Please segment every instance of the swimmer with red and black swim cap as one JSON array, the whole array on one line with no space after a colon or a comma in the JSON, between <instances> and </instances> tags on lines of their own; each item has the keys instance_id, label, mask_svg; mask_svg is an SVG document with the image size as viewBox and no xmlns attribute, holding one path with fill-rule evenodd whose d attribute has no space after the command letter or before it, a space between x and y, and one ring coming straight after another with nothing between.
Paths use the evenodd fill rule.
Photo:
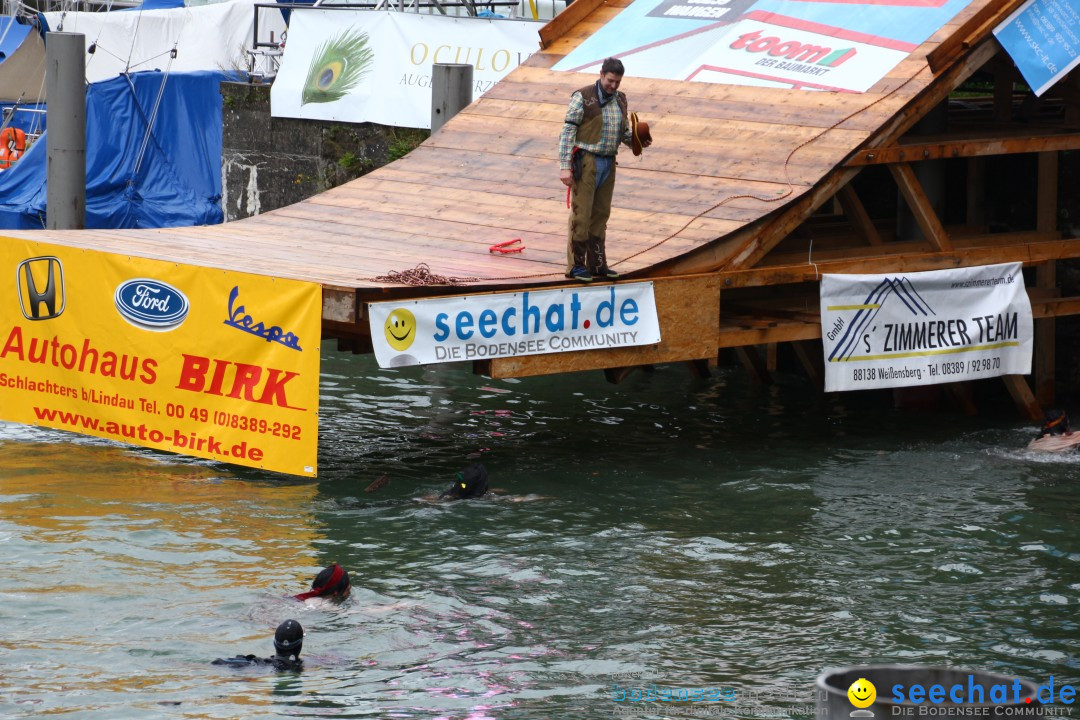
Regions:
<instances>
[{"instance_id":1,"label":"swimmer with red and black swim cap","mask_svg":"<svg viewBox=\"0 0 1080 720\"><path fill-rule=\"evenodd\" d=\"M343 600L349 596L351 586L348 574L339 564L335 563L321 570L313 580L310 591L294 595L295 599L302 601L318 597L339 601Z\"/></svg>"},{"instance_id":2,"label":"swimmer with red and black swim cap","mask_svg":"<svg viewBox=\"0 0 1080 720\"><path fill-rule=\"evenodd\" d=\"M1049 435L1067 435L1071 433L1068 415L1064 410L1050 410L1045 413L1045 421L1036 439Z\"/></svg>"}]
</instances>

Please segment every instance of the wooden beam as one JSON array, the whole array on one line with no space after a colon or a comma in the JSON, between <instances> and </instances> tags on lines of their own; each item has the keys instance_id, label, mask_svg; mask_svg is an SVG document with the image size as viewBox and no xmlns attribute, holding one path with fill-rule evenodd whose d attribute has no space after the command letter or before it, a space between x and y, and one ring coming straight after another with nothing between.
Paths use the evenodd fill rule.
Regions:
<instances>
[{"instance_id":1,"label":"wooden beam","mask_svg":"<svg viewBox=\"0 0 1080 720\"><path fill-rule=\"evenodd\" d=\"M736 346L734 349L739 360L750 374L753 380L760 384L771 384L772 380L768 370L765 364L755 346Z\"/></svg>"},{"instance_id":2,"label":"wooden beam","mask_svg":"<svg viewBox=\"0 0 1080 720\"><path fill-rule=\"evenodd\" d=\"M1036 229L1042 232L1057 231L1058 165L1059 156L1057 151L1039 152L1038 158L1037 181L1037 206Z\"/></svg>"},{"instance_id":3,"label":"wooden beam","mask_svg":"<svg viewBox=\"0 0 1080 720\"><path fill-rule=\"evenodd\" d=\"M860 151L845 164L850 167L964 157L976 157L1038 152L1049 152L1080 149L1080 133L1048 133L1027 135L1023 137L999 137L980 139L962 138L906 143Z\"/></svg>"},{"instance_id":4,"label":"wooden beam","mask_svg":"<svg viewBox=\"0 0 1080 720\"><path fill-rule=\"evenodd\" d=\"M986 219L985 204L986 191L985 172L986 162L983 157L971 157L966 162L966 208L965 219L967 224L971 226L980 226L984 224Z\"/></svg>"},{"instance_id":5,"label":"wooden beam","mask_svg":"<svg viewBox=\"0 0 1080 720\"><path fill-rule=\"evenodd\" d=\"M606 0L575 0L542 27L539 31L541 49L547 48L553 43L572 29L596 9L605 4Z\"/></svg>"},{"instance_id":6,"label":"wooden beam","mask_svg":"<svg viewBox=\"0 0 1080 720\"><path fill-rule=\"evenodd\" d=\"M958 383L946 383L943 386L947 394L950 398L966 415L973 416L978 414L977 406L974 401L970 382L960 382Z\"/></svg>"},{"instance_id":7,"label":"wooden beam","mask_svg":"<svg viewBox=\"0 0 1080 720\"><path fill-rule=\"evenodd\" d=\"M748 328L736 326L722 326L718 340L718 348L736 348L773 342L787 342L820 339L821 335L821 329L820 324L791 321L778 323L771 327L753 328Z\"/></svg>"},{"instance_id":8,"label":"wooden beam","mask_svg":"<svg viewBox=\"0 0 1080 720\"><path fill-rule=\"evenodd\" d=\"M1035 392L1038 402L1046 408L1054 404L1055 396L1056 364L1056 321L1053 315L1036 319L1034 333L1034 362L1033 373L1035 384ZM1052 294L1058 294L1056 279L1056 264L1053 260L1038 266L1036 272L1036 287Z\"/></svg>"},{"instance_id":9,"label":"wooden beam","mask_svg":"<svg viewBox=\"0 0 1080 720\"><path fill-rule=\"evenodd\" d=\"M927 61L933 73L938 74L964 52L982 40L1010 13L1022 4L1025 0L991 0L970 17L943 41L927 57Z\"/></svg>"},{"instance_id":10,"label":"wooden beam","mask_svg":"<svg viewBox=\"0 0 1080 720\"><path fill-rule=\"evenodd\" d=\"M771 373L775 373L778 369L778 343L774 342L770 342L765 345L766 351L766 369Z\"/></svg>"},{"instance_id":11,"label":"wooden beam","mask_svg":"<svg viewBox=\"0 0 1080 720\"><path fill-rule=\"evenodd\" d=\"M629 376L634 370L638 369L638 366L625 366L627 367L609 368L604 369L605 379L612 384L619 384Z\"/></svg>"},{"instance_id":12,"label":"wooden beam","mask_svg":"<svg viewBox=\"0 0 1080 720\"><path fill-rule=\"evenodd\" d=\"M811 381L821 390L824 388L824 363L822 344L809 341L793 341L792 347Z\"/></svg>"},{"instance_id":13,"label":"wooden beam","mask_svg":"<svg viewBox=\"0 0 1080 720\"><path fill-rule=\"evenodd\" d=\"M815 259L813 265L801 260L739 270L720 271L717 275L724 289L816 282L823 273L911 272L993 264L1019 261L1029 265L1036 264L1047 260L1080 257L1080 239L1059 240L1053 235L1044 236L1036 233L1023 233L1014 236L1003 234L958 240L951 252L930 252L928 243L921 252L905 243L888 243L883 248L898 249L898 253L870 252L875 248L863 248L869 252L852 257ZM994 236L1002 239L1002 245L992 244Z\"/></svg>"},{"instance_id":14,"label":"wooden beam","mask_svg":"<svg viewBox=\"0 0 1080 720\"><path fill-rule=\"evenodd\" d=\"M865 147L878 147L894 145L903 135L933 108L948 98L949 94L999 52L1001 46L992 37L983 40L957 62L952 64L930 85L915 99L883 125Z\"/></svg>"},{"instance_id":15,"label":"wooden beam","mask_svg":"<svg viewBox=\"0 0 1080 720\"><path fill-rule=\"evenodd\" d=\"M723 268L730 269L752 267L783 239L794 230L841 187L852 179L860 169L837 169L819 184L789 205L779 210L779 215L769 215L729 235L724 242L714 243L683 256L664 267L664 272L675 274L711 272Z\"/></svg>"},{"instance_id":16,"label":"wooden beam","mask_svg":"<svg viewBox=\"0 0 1080 720\"><path fill-rule=\"evenodd\" d=\"M910 165L905 162L888 166L924 237L928 240L940 251L951 251L953 248L946 232Z\"/></svg>"},{"instance_id":17,"label":"wooden beam","mask_svg":"<svg viewBox=\"0 0 1080 720\"><path fill-rule=\"evenodd\" d=\"M711 371L709 365L711 359L694 359L696 360L691 360L686 363L693 377L697 379L706 379L711 377Z\"/></svg>"},{"instance_id":18,"label":"wooden beam","mask_svg":"<svg viewBox=\"0 0 1080 720\"><path fill-rule=\"evenodd\" d=\"M1035 322L1034 372L1035 394L1038 402L1045 406L1053 406L1055 397L1056 363L1056 320L1052 317L1046 317ZM1043 152L1038 155L1036 230L1046 232L1054 232L1057 228L1058 166L1058 152ZM1038 266L1036 272L1036 287L1053 292L1057 292L1056 262L1051 260Z\"/></svg>"},{"instance_id":19,"label":"wooden beam","mask_svg":"<svg viewBox=\"0 0 1080 720\"><path fill-rule=\"evenodd\" d=\"M864 241L870 245L881 246L883 242L873 222L866 211L864 206L850 183L840 188L836 196L846 216Z\"/></svg>"},{"instance_id":20,"label":"wooden beam","mask_svg":"<svg viewBox=\"0 0 1080 720\"><path fill-rule=\"evenodd\" d=\"M1012 67L999 64L994 67L993 75L994 87L993 85L994 120L999 123L1009 123L1012 119L1014 81L1015 77Z\"/></svg>"},{"instance_id":21,"label":"wooden beam","mask_svg":"<svg viewBox=\"0 0 1080 720\"><path fill-rule=\"evenodd\" d=\"M1031 391L1024 377L1020 375L1006 375L1002 378L1011 396L1024 417L1035 422L1041 422L1043 418L1043 412Z\"/></svg>"}]
</instances>

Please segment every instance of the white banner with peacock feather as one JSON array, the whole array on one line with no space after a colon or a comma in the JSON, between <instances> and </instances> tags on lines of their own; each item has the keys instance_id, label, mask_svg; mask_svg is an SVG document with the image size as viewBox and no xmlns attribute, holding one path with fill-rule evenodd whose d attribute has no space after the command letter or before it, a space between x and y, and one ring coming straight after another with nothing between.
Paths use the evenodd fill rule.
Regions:
<instances>
[{"instance_id":1,"label":"white banner with peacock feather","mask_svg":"<svg viewBox=\"0 0 1080 720\"><path fill-rule=\"evenodd\" d=\"M473 99L478 98L539 48L538 32L543 23L519 20L425 15L388 11L307 9L293 12L283 59L271 91L272 116L350 122L373 122L397 127L430 128L431 110L431 72L433 63L460 63L473 65Z\"/></svg>"}]
</instances>

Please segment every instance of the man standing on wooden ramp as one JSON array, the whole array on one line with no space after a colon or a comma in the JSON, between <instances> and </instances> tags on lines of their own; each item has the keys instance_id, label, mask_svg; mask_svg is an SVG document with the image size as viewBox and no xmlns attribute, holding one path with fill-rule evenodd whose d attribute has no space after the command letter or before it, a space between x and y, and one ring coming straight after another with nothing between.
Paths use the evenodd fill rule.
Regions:
<instances>
[{"instance_id":1,"label":"man standing on wooden ramp","mask_svg":"<svg viewBox=\"0 0 1080 720\"><path fill-rule=\"evenodd\" d=\"M560 179L569 189L570 208L566 277L589 283L596 276L609 279L619 278L619 274L608 266L605 249L606 225L610 214L615 178L615 160L620 142L629 145L636 156L652 143L647 124L638 121L636 113L628 114L626 94L618 91L624 72L623 62L616 58L608 58L603 61L598 81L572 93L559 142Z\"/></svg>"}]
</instances>

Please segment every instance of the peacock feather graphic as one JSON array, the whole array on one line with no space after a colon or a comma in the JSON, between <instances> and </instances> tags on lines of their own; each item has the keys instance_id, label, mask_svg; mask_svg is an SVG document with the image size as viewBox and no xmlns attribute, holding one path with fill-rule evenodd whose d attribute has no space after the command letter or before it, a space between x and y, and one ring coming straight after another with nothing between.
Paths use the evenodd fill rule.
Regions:
<instances>
[{"instance_id":1,"label":"peacock feather graphic","mask_svg":"<svg viewBox=\"0 0 1080 720\"><path fill-rule=\"evenodd\" d=\"M374 59L374 53L368 46L368 35L350 28L319 46L314 55L303 87L301 104L333 102L342 98L363 79L370 69Z\"/></svg>"}]
</instances>

